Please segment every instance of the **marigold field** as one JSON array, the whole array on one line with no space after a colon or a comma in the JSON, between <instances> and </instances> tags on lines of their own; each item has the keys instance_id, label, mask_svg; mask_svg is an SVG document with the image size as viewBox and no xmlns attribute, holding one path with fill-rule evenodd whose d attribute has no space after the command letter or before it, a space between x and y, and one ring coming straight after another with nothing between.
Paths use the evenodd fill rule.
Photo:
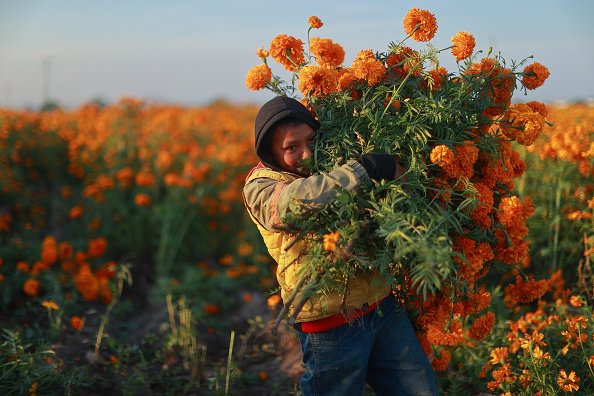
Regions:
<instances>
[{"instance_id":1,"label":"marigold field","mask_svg":"<svg viewBox=\"0 0 594 396\"><path fill-rule=\"evenodd\" d=\"M0 388L3 394L98 394L112 390L125 394L200 393L290 394L295 388L296 363L287 364L286 340L291 334L266 332L266 322L273 319L277 299L272 264L244 211L240 192L243 179L256 160L252 148L252 127L257 107L218 103L197 109L145 103L127 98L106 107L89 104L72 111L37 112L0 110L0 310L2 326L0 345ZM497 319L489 336L479 341L469 340L453 351L449 365L438 369L445 394L502 393L550 394L593 391L594 329L592 310L594 283L590 260L594 252L592 217L594 204L593 165L594 108L579 103L567 106L548 106L551 124L535 144L519 150L528 168L517 184L519 197L531 196L536 211L529 221L530 259L514 273L531 272L537 281L520 283L508 275L486 279L484 286L492 296L486 304Z\"/></svg>"}]
</instances>

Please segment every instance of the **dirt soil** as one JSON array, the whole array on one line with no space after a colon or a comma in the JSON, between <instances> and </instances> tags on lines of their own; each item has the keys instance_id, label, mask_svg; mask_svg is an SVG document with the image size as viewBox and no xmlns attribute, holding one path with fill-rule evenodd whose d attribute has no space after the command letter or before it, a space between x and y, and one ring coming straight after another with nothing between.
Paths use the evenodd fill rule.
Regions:
<instances>
[{"instance_id":1,"label":"dirt soil","mask_svg":"<svg viewBox=\"0 0 594 396\"><path fill-rule=\"evenodd\" d=\"M233 362L240 375L232 381L230 395L239 394L243 396L258 395L299 395L297 383L302 371L301 364L301 351L297 336L284 320L275 331L272 330L278 311L271 311L266 304L266 297L263 293L240 291L238 295L239 300L248 292L251 296L251 301L243 303L237 312L220 312L211 324L207 319L198 321L195 333L198 344L206 346L206 357L203 374L199 384L189 395L225 394L209 388L213 378L218 377L220 382L224 387L231 331L235 332L233 351ZM105 307L98 306L85 312L86 324L80 332L68 331L64 333L59 341L52 346L60 359L68 366L86 364L97 366L97 373L106 372L112 356L102 344L100 355L94 354L96 335ZM164 303L160 305L147 304L142 307L135 307L121 328L114 327L123 321L115 319L106 325L106 334L124 344L137 346L141 349L145 347L147 337L161 338L171 330L167 307ZM160 375L167 365L181 367L181 357L173 352L166 363L161 367L154 365L148 368L147 376ZM162 345L157 344L148 348L155 348Z\"/></svg>"}]
</instances>

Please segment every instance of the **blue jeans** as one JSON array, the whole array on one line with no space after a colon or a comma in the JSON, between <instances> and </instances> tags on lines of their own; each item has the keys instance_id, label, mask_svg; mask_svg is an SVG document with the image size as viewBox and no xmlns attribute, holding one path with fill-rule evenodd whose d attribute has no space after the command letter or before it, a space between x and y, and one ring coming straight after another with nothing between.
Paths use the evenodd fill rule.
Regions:
<instances>
[{"instance_id":1,"label":"blue jeans","mask_svg":"<svg viewBox=\"0 0 594 396\"><path fill-rule=\"evenodd\" d=\"M315 333L305 333L298 330L302 348L305 371L300 380L301 391L304 396L316 395L333 396L362 395L366 381L378 396L392 395L437 395L437 378L427 358L422 349L409 319L401 305L390 294L375 310L352 322L328 331Z\"/></svg>"}]
</instances>

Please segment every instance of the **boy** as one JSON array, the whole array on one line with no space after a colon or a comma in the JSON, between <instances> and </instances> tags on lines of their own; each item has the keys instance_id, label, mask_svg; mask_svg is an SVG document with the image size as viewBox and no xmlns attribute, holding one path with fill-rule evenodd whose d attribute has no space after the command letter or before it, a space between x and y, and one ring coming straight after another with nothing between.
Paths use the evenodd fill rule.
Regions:
<instances>
[{"instance_id":1,"label":"boy","mask_svg":"<svg viewBox=\"0 0 594 396\"><path fill-rule=\"evenodd\" d=\"M300 380L302 395L361 395L366 381L378 395L437 395L437 388L435 375L417 339L411 324L402 307L397 303L385 278L378 271L360 271L350 280L346 298L337 293L311 297L297 314L295 326L301 342L305 371ZM394 179L402 175L402 168L390 154L367 153L357 160L350 160L326 174L309 175L302 162L312 155L311 147L320 124L300 101L281 95L264 104L257 115L255 125L255 142L256 152L261 161L248 175L243 191L245 205L250 216L257 226L271 255L278 264L277 278L281 287L282 300L286 303L299 282L298 269L305 245L301 242L294 243L294 235L283 232L282 220L289 209L289 202L298 202L303 211L321 209L337 195L337 187L355 192L360 186L373 180ZM295 307L292 303L289 312L294 312Z\"/></svg>"}]
</instances>

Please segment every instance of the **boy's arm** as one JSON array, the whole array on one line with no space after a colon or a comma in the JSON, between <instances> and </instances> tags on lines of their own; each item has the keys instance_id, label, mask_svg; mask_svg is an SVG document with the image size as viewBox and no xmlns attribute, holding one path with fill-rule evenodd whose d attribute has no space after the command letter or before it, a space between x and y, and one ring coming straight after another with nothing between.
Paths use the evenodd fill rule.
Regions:
<instances>
[{"instance_id":1,"label":"boy's arm","mask_svg":"<svg viewBox=\"0 0 594 396\"><path fill-rule=\"evenodd\" d=\"M268 178L255 179L246 185L243 190L245 202L253 216L268 230L273 231L278 227L282 225L281 220L285 215L292 201L297 201L309 210L313 210L321 208L331 201L337 194L337 187L350 191L354 191L370 180L364 167L355 160L349 160L347 163L327 173L302 178L298 178L291 182L279 181Z\"/></svg>"}]
</instances>

